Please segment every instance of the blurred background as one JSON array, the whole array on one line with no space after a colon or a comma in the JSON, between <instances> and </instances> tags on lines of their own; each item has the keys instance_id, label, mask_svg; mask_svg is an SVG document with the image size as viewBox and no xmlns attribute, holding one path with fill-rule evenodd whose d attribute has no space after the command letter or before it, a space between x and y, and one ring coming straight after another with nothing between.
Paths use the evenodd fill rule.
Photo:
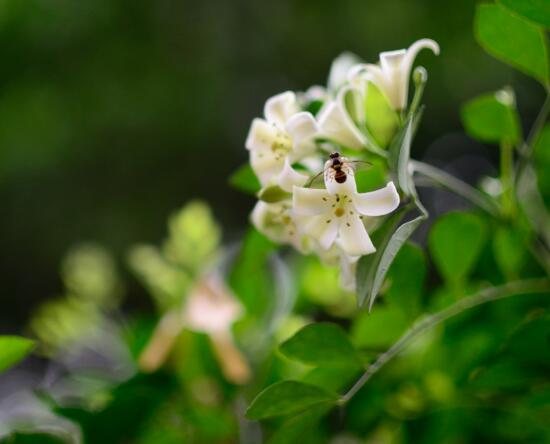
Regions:
<instances>
[{"instance_id":1,"label":"blurred background","mask_svg":"<svg viewBox=\"0 0 550 444\"><path fill-rule=\"evenodd\" d=\"M178 0L0 0L0 268L2 276L0 332L18 332L35 305L63 290L58 271L62 255L75 243L95 240L115 252L121 262L129 246L138 242L158 243L164 236L167 216L191 198L207 199L223 226L225 241L238 240L244 231L254 200L228 186L228 176L247 160L244 142L251 119L261 114L265 99L286 89L301 90L312 84L325 84L331 60L346 49L374 63L380 51L404 48L422 36L434 39L442 46L439 59L426 52L417 61L428 69L430 78L424 100L427 108L412 156L443 164L470 182L492 169L498 154L493 147L483 147L463 134L459 118L460 104L481 93L495 90L509 84L516 90L521 117L531 122L544 97L539 85L486 55L476 43L471 30L475 1L443 2L432 0L342 0L335 2L323 0L260 2L249 0L195 2ZM147 302L137 283L126 300L132 310Z\"/></svg>"}]
</instances>

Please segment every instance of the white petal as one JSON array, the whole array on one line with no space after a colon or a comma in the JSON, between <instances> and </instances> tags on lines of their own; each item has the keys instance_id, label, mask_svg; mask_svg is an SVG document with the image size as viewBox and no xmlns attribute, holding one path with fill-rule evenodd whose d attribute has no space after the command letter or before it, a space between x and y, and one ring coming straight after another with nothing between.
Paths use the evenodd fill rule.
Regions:
<instances>
[{"instance_id":1,"label":"white petal","mask_svg":"<svg viewBox=\"0 0 550 444\"><path fill-rule=\"evenodd\" d=\"M245 144L245 147L249 150L265 151L270 149L275 139L277 132L276 128L275 128L264 119L255 118L252 122Z\"/></svg>"},{"instance_id":2,"label":"white petal","mask_svg":"<svg viewBox=\"0 0 550 444\"><path fill-rule=\"evenodd\" d=\"M288 192L292 192L294 186L303 186L307 181L309 177L294 170L287 159L281 172L278 179L278 184L283 190Z\"/></svg>"},{"instance_id":3,"label":"white petal","mask_svg":"<svg viewBox=\"0 0 550 444\"><path fill-rule=\"evenodd\" d=\"M264 113L265 117L269 123L275 123L279 128L283 129L288 118L299 111L299 109L295 94L288 90L287 92L281 93L268 99L264 108Z\"/></svg>"},{"instance_id":4,"label":"white petal","mask_svg":"<svg viewBox=\"0 0 550 444\"><path fill-rule=\"evenodd\" d=\"M268 151L259 152L255 150L256 151L250 151L250 161L252 169L258 178L262 186L266 185L271 181L277 178L277 177L281 172L284 166L284 158L275 156L274 152Z\"/></svg>"},{"instance_id":5,"label":"white petal","mask_svg":"<svg viewBox=\"0 0 550 444\"><path fill-rule=\"evenodd\" d=\"M340 286L345 290L353 292L356 291L356 272L357 262L360 256L350 256L342 251L340 255Z\"/></svg>"},{"instance_id":6,"label":"white petal","mask_svg":"<svg viewBox=\"0 0 550 444\"><path fill-rule=\"evenodd\" d=\"M355 194L353 199L354 205L358 212L364 215L371 216L380 216L390 213L398 207L400 200L398 193L393 182L389 182L386 187L375 191L364 193L359 193Z\"/></svg>"},{"instance_id":7,"label":"white petal","mask_svg":"<svg viewBox=\"0 0 550 444\"><path fill-rule=\"evenodd\" d=\"M296 214L301 215L317 215L328 212L331 207L331 197L327 191L323 189L316 189L297 187L293 187L293 209Z\"/></svg>"},{"instance_id":8,"label":"white petal","mask_svg":"<svg viewBox=\"0 0 550 444\"><path fill-rule=\"evenodd\" d=\"M440 51L439 46L436 42L430 39L420 39L414 43L408 48L404 57L401 62L401 66L399 73L400 78L399 81L401 85L400 90L399 104L401 109L405 108L408 100L408 89L410 73L415 59L418 53L424 48L431 49L435 55L438 55Z\"/></svg>"},{"instance_id":9,"label":"white petal","mask_svg":"<svg viewBox=\"0 0 550 444\"><path fill-rule=\"evenodd\" d=\"M323 214L318 216L314 216L305 226L305 231L308 235L317 240L320 246L324 250L328 250L333 244L338 234L338 230L340 223L339 219L329 214Z\"/></svg>"},{"instance_id":10,"label":"white petal","mask_svg":"<svg viewBox=\"0 0 550 444\"><path fill-rule=\"evenodd\" d=\"M302 142L306 142L312 138L317 134L318 130L317 124L312 114L308 112L299 112L290 117L286 122L285 128L287 132L291 137L295 145L301 144Z\"/></svg>"},{"instance_id":11,"label":"white petal","mask_svg":"<svg viewBox=\"0 0 550 444\"><path fill-rule=\"evenodd\" d=\"M340 225L339 230L339 244L346 253L353 256L361 256L370 254L376 251L376 250L358 214L348 216Z\"/></svg>"},{"instance_id":12,"label":"white petal","mask_svg":"<svg viewBox=\"0 0 550 444\"><path fill-rule=\"evenodd\" d=\"M331 139L346 147L359 150L365 145L366 140L364 136L355 125L353 121L345 109L341 99L330 103L322 109L318 119L318 122L321 135Z\"/></svg>"},{"instance_id":13,"label":"white petal","mask_svg":"<svg viewBox=\"0 0 550 444\"><path fill-rule=\"evenodd\" d=\"M346 82L347 78L347 74L349 70L353 65L358 64L360 60L359 57L352 53L345 52L341 54L332 62L329 75L328 82L328 87L331 93L335 94L342 85Z\"/></svg>"}]
</instances>

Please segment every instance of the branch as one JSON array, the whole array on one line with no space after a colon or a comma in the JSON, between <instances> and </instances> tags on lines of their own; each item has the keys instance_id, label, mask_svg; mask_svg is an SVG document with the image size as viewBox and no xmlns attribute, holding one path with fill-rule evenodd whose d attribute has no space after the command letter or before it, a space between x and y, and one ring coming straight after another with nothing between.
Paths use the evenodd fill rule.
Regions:
<instances>
[{"instance_id":1,"label":"branch","mask_svg":"<svg viewBox=\"0 0 550 444\"><path fill-rule=\"evenodd\" d=\"M512 296L522 294L531 294L545 292L550 292L550 279L531 279L511 282L498 287L493 287L482 290L471 296L464 298L447 308L437 313L428 316L418 321L406 332L401 337L392 347L378 357L372 364L368 366L365 372L347 393L342 396L339 403L344 404L348 402L369 380L375 373L397 355L420 334L430 329L446 320L467 310L485 303L502 299Z\"/></svg>"}]
</instances>

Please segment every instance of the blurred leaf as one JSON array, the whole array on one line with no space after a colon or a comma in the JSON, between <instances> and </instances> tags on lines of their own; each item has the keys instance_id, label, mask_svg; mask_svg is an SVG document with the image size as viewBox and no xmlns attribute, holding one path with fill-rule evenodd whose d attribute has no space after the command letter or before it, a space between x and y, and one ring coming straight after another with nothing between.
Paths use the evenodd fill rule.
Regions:
<instances>
[{"instance_id":1,"label":"blurred leaf","mask_svg":"<svg viewBox=\"0 0 550 444\"><path fill-rule=\"evenodd\" d=\"M409 211L405 208L398 211L385 222L383 227L378 230L373 237L378 250L373 254L364 256L359 260L356 273L358 305L362 306L366 301L370 311L384 281L384 279L396 255L404 244L416 229L427 217L427 212L419 201L415 199L415 207ZM416 213L415 217L401 224L401 221L412 212Z\"/></svg>"},{"instance_id":2,"label":"blurred leaf","mask_svg":"<svg viewBox=\"0 0 550 444\"><path fill-rule=\"evenodd\" d=\"M493 252L497 263L505 276L510 277L517 278L527 258L526 241L525 234L516 228L506 227L499 227L496 231L493 238Z\"/></svg>"},{"instance_id":3,"label":"blurred leaf","mask_svg":"<svg viewBox=\"0 0 550 444\"><path fill-rule=\"evenodd\" d=\"M539 80L544 86L548 86L548 55L546 37L542 28L514 14L499 4L482 4L477 6L474 26L477 39L480 44L488 53L502 61Z\"/></svg>"},{"instance_id":4,"label":"blurred leaf","mask_svg":"<svg viewBox=\"0 0 550 444\"><path fill-rule=\"evenodd\" d=\"M0 336L0 373L17 364L29 354L30 354L35 347L35 341L17 336Z\"/></svg>"},{"instance_id":5,"label":"blurred leaf","mask_svg":"<svg viewBox=\"0 0 550 444\"><path fill-rule=\"evenodd\" d=\"M431 229L428 242L430 251L436 266L445 280L451 283L461 282L467 277L479 256L485 243L487 234L487 227L483 220L474 214L461 212L452 212L446 214L436 221Z\"/></svg>"},{"instance_id":6,"label":"blurred leaf","mask_svg":"<svg viewBox=\"0 0 550 444\"><path fill-rule=\"evenodd\" d=\"M367 129L379 145L383 147L387 146L391 141L398 126L398 118L385 95L379 89L375 84L369 81L365 102L365 112Z\"/></svg>"},{"instance_id":7,"label":"blurred leaf","mask_svg":"<svg viewBox=\"0 0 550 444\"><path fill-rule=\"evenodd\" d=\"M415 125L420 117L420 113L416 115L408 119L408 120L398 136L390 148L389 153L389 161L392 172L396 179L396 187L407 196L413 195L414 190L414 185L413 185L409 168L410 154L411 147Z\"/></svg>"},{"instance_id":8,"label":"blurred leaf","mask_svg":"<svg viewBox=\"0 0 550 444\"><path fill-rule=\"evenodd\" d=\"M481 141L494 143L505 142L515 144L521 139L521 131L515 103L515 99L512 91L502 90L495 93L486 94L470 101L464 106L461 113L462 121L467 133L471 136Z\"/></svg>"},{"instance_id":9,"label":"blurred leaf","mask_svg":"<svg viewBox=\"0 0 550 444\"><path fill-rule=\"evenodd\" d=\"M319 421L327 414L331 407L331 405L323 404L311 408L285 421L276 431L269 441L269 444L316 444L320 443L318 434L320 427Z\"/></svg>"},{"instance_id":10,"label":"blurred leaf","mask_svg":"<svg viewBox=\"0 0 550 444\"><path fill-rule=\"evenodd\" d=\"M251 167L249 163L246 163L230 176L229 181L230 184L237 189L246 193L254 195L260 190L261 186Z\"/></svg>"},{"instance_id":11,"label":"blurred leaf","mask_svg":"<svg viewBox=\"0 0 550 444\"><path fill-rule=\"evenodd\" d=\"M547 0L499 0L503 5L517 13L550 29L550 2Z\"/></svg>"},{"instance_id":12,"label":"blurred leaf","mask_svg":"<svg viewBox=\"0 0 550 444\"><path fill-rule=\"evenodd\" d=\"M323 403L335 403L339 397L335 394L325 390L319 387L295 381L286 380L276 383L263 390L252 402L246 412L247 419L257 420L275 416L288 415L300 412Z\"/></svg>"},{"instance_id":13,"label":"blurred leaf","mask_svg":"<svg viewBox=\"0 0 550 444\"><path fill-rule=\"evenodd\" d=\"M264 188L260 191L257 198L267 203L274 203L291 198L292 194L285 191L278 186L271 186Z\"/></svg>"},{"instance_id":14,"label":"blurred leaf","mask_svg":"<svg viewBox=\"0 0 550 444\"><path fill-rule=\"evenodd\" d=\"M396 256L393 264L388 272L387 279L390 285L384 296L387 301L397 306L406 313L407 317L411 319L416 318L419 311L426 273L426 258L422 249L413 243L406 242Z\"/></svg>"},{"instance_id":15,"label":"blurred leaf","mask_svg":"<svg viewBox=\"0 0 550 444\"><path fill-rule=\"evenodd\" d=\"M300 381L324 388L331 391L338 392L350 386L350 384L354 381L362 367L359 361L356 361L355 365L345 366L336 366L318 367L314 368L303 376Z\"/></svg>"},{"instance_id":16,"label":"blurred leaf","mask_svg":"<svg viewBox=\"0 0 550 444\"><path fill-rule=\"evenodd\" d=\"M336 324L328 323L318 323L305 326L292 337L280 345L279 349L287 358L298 360L306 364L325 366L346 366L358 364L359 358L345 331Z\"/></svg>"},{"instance_id":17,"label":"blurred leaf","mask_svg":"<svg viewBox=\"0 0 550 444\"><path fill-rule=\"evenodd\" d=\"M385 348L397 340L406 329L408 325L408 319L405 313L398 306L380 306L371 313L364 311L354 320L351 331L351 336L356 347L379 349Z\"/></svg>"}]
</instances>

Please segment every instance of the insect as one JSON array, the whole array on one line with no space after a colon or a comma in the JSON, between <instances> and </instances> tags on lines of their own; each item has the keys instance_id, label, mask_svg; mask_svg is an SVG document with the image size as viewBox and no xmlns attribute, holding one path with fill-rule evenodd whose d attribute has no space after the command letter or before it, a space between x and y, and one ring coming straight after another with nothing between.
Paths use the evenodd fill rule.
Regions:
<instances>
[{"instance_id":1,"label":"insect","mask_svg":"<svg viewBox=\"0 0 550 444\"><path fill-rule=\"evenodd\" d=\"M357 168L361 166L368 166L372 163L364 161L351 161L344 157L338 152L334 152L329 155L329 159L325 164L324 170L315 175L306 185L306 187L311 187L323 176L329 180L334 180L338 183L341 184L345 183L349 175L353 176Z\"/></svg>"}]
</instances>

